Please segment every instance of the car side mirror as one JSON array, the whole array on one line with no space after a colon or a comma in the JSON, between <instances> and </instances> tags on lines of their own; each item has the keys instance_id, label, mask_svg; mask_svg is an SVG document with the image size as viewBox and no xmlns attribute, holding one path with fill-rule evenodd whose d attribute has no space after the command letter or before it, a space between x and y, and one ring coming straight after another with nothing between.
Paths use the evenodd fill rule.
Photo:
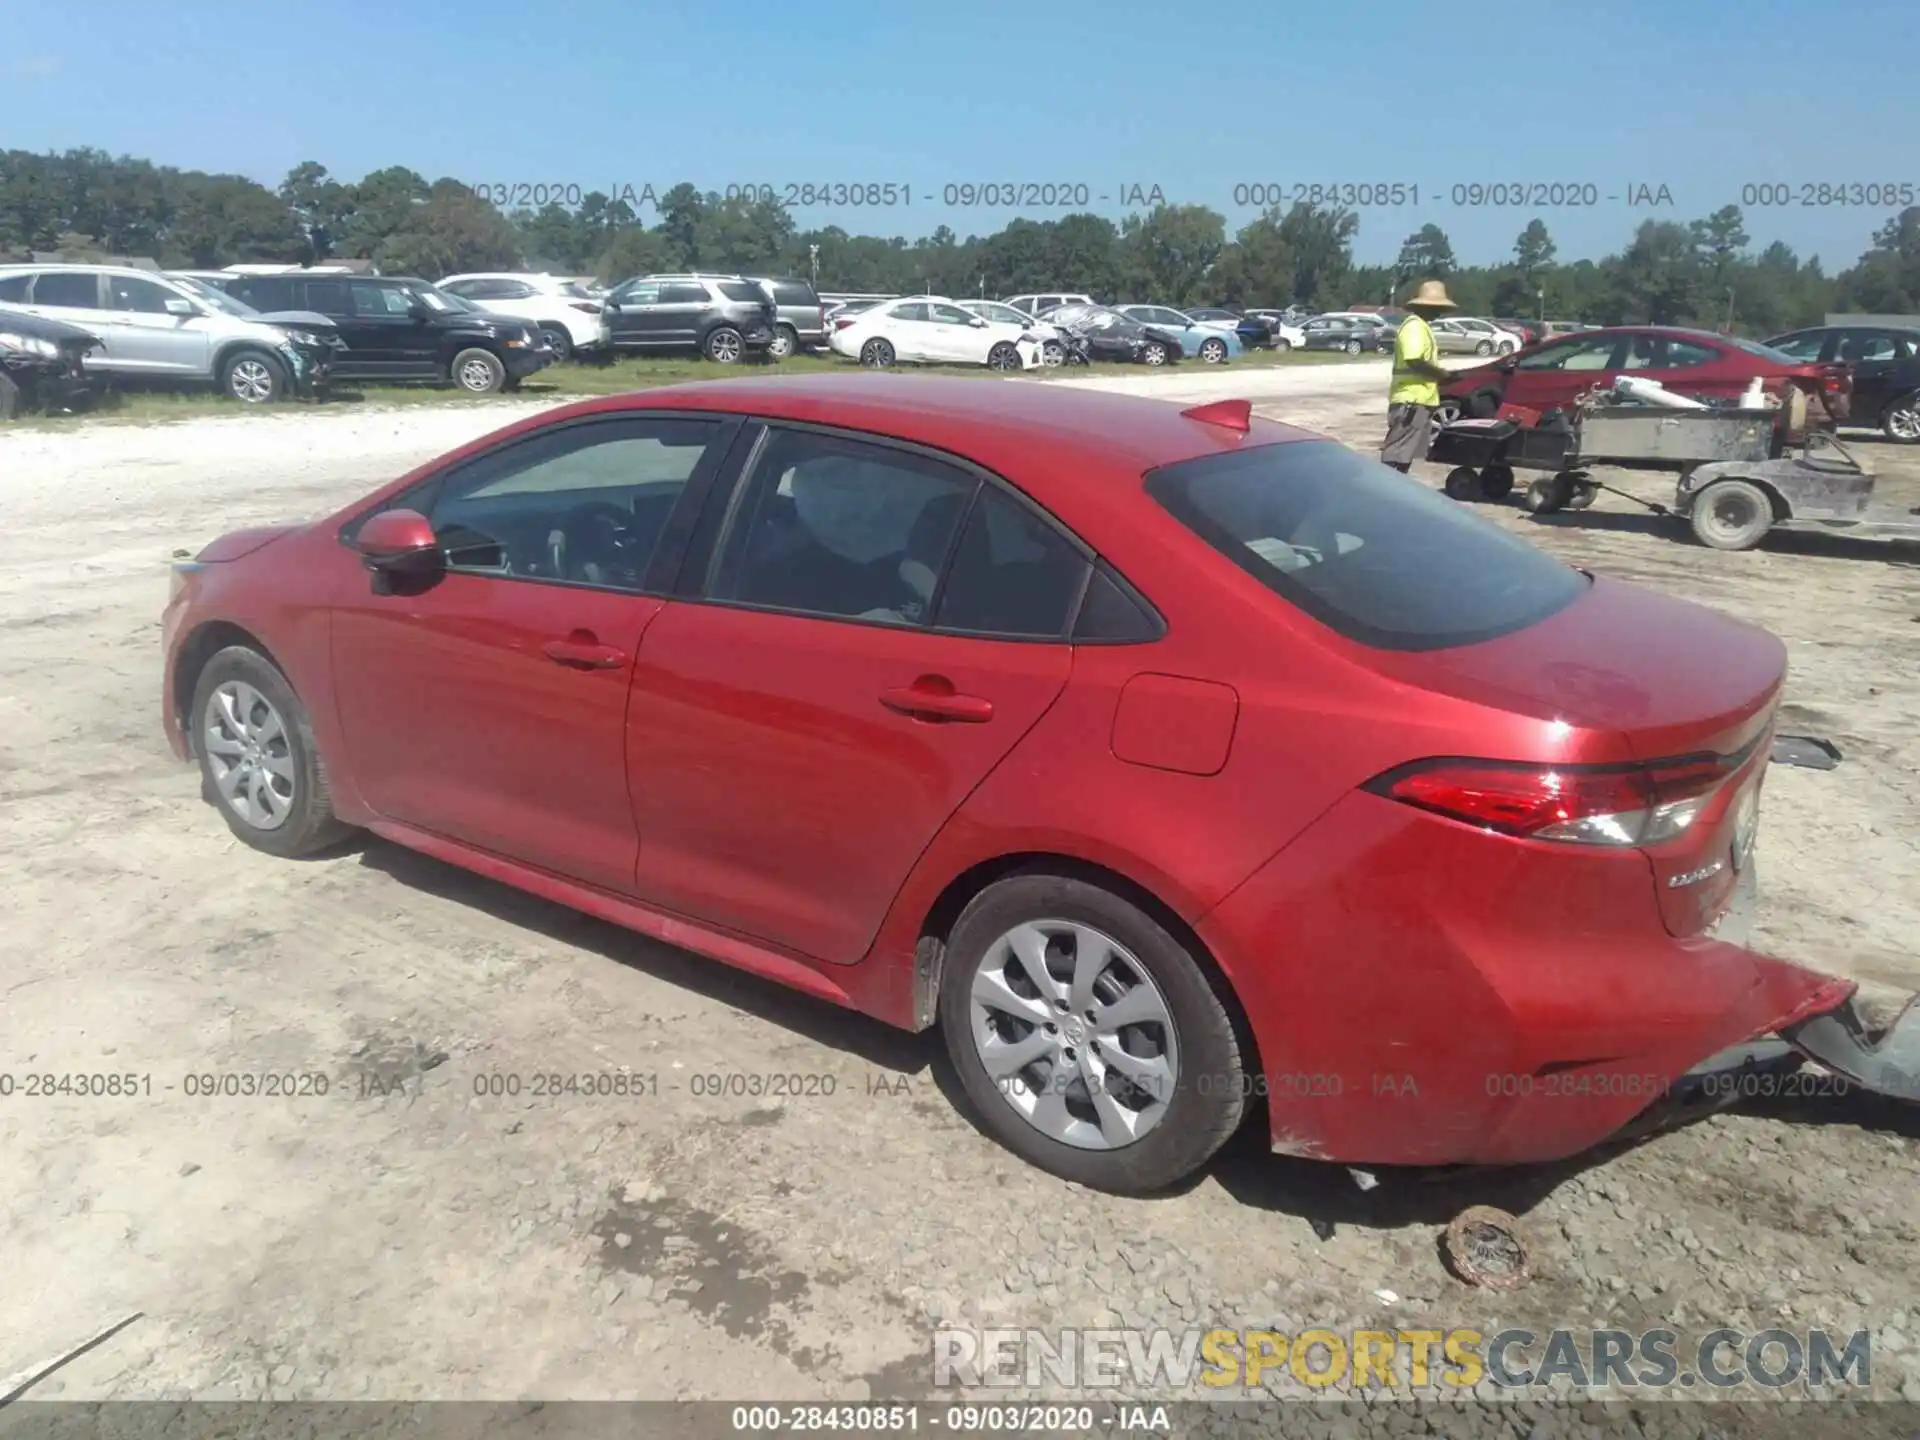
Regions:
<instances>
[{"instance_id":1,"label":"car side mirror","mask_svg":"<svg viewBox=\"0 0 1920 1440\"><path fill-rule=\"evenodd\" d=\"M611 298L607 298L601 301L603 312L609 314L618 313L621 309L621 305L619 301Z\"/></svg>"},{"instance_id":2,"label":"car side mirror","mask_svg":"<svg viewBox=\"0 0 1920 1440\"><path fill-rule=\"evenodd\" d=\"M419 576L437 572L443 565L442 553L431 523L425 515L410 509L395 509L377 513L366 520L357 531L352 542L368 569L377 574Z\"/></svg>"},{"instance_id":3,"label":"car side mirror","mask_svg":"<svg viewBox=\"0 0 1920 1440\"><path fill-rule=\"evenodd\" d=\"M969 322L972 328L987 328L989 323L986 319L979 317L975 317Z\"/></svg>"},{"instance_id":4,"label":"car side mirror","mask_svg":"<svg viewBox=\"0 0 1920 1440\"><path fill-rule=\"evenodd\" d=\"M177 317L192 317L199 313L196 306L189 300L182 298L167 298L164 303L164 307L167 314Z\"/></svg>"}]
</instances>

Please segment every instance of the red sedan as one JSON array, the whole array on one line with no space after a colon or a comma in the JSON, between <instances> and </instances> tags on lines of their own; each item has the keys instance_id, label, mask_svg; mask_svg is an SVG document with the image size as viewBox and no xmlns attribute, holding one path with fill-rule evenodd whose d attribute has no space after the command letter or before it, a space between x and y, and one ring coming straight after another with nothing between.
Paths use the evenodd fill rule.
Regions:
<instances>
[{"instance_id":1,"label":"red sedan","mask_svg":"<svg viewBox=\"0 0 1920 1440\"><path fill-rule=\"evenodd\" d=\"M1785 661L1776 638L1710 610L1572 569L1366 456L1223 402L1197 408L1049 386L864 375L694 384L591 401L527 419L421 467L318 523L235 531L180 565L165 619L165 728L236 836L287 857L340 842L355 827L911 1030L939 1026L973 1105L1009 1148L1062 1176L1119 1192L1148 1192L1191 1174L1252 1114L1280 1151L1359 1164L1544 1161L1611 1135L1702 1059L1815 1014L1850 1013L1851 984L1750 953L1723 929L1749 857Z\"/></svg>"},{"instance_id":2,"label":"red sedan","mask_svg":"<svg viewBox=\"0 0 1920 1440\"><path fill-rule=\"evenodd\" d=\"M1649 380L1687 396L1738 398L1757 377L1772 396L1795 384L1817 398L1833 418L1844 417L1848 382L1846 366L1805 362L1757 343L1703 331L1666 327L1634 326L1584 331L1532 344L1499 361L1455 372L1441 387L1443 422L1469 415L1491 416L1502 402L1537 410L1570 406L1586 391L1629 375Z\"/></svg>"}]
</instances>

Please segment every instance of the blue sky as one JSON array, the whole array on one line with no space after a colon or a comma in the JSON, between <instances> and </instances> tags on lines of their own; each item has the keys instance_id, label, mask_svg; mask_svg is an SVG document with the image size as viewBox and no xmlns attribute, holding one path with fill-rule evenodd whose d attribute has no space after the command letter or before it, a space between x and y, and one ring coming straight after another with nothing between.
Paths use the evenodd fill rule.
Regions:
<instances>
[{"instance_id":1,"label":"blue sky","mask_svg":"<svg viewBox=\"0 0 1920 1440\"><path fill-rule=\"evenodd\" d=\"M1910 69L1915 0L1598 0L1539 0L1523 7L1283 0L969 0L956 4L712 0L669 6L610 0L482 0L278 7L222 0L67 7L0 0L0 75L9 103L0 145L40 150L87 146L275 183L295 163L314 158L346 180L388 163L474 182L615 186L892 183L912 189L910 202L874 211L796 211L799 222L914 236L947 222L962 236L1062 210L946 207L946 186L1006 182L1086 186L1094 209L1118 216L1122 186L1158 187L1169 201L1209 204L1238 226L1254 209L1234 202L1236 185L1388 184L1419 187L1420 203L1362 209L1359 258L1386 260L1420 223L1440 223L1463 262L1501 259L1532 215L1544 217L1565 259L1617 248L1642 218L1690 219L1742 198L1743 185L1920 184L1920 93ZM1897 205L1798 204L1747 207L1748 229L1760 245L1777 237L1839 269L1852 262ZM1456 203L1455 186L1553 183L1599 204L1542 208ZM1665 186L1672 205L1628 204Z\"/></svg>"}]
</instances>

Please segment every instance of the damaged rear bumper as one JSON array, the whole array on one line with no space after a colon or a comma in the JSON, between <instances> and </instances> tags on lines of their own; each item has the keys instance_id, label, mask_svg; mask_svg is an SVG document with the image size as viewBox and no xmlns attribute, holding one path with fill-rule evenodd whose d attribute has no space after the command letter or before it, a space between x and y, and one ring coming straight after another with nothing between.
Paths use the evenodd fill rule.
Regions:
<instances>
[{"instance_id":1,"label":"damaged rear bumper","mask_svg":"<svg viewBox=\"0 0 1920 1440\"><path fill-rule=\"evenodd\" d=\"M1910 998L1891 1024L1875 1032L1852 1000L1832 1011L1810 1017L1782 1029L1781 1035L1796 1051L1864 1089L1904 1101L1920 1103L1920 997Z\"/></svg>"}]
</instances>

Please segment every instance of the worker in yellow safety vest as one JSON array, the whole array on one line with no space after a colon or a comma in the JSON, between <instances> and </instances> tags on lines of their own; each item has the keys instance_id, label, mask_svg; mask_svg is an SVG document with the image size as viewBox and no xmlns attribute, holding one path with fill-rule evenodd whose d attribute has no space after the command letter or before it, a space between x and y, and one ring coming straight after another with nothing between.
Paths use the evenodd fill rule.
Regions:
<instances>
[{"instance_id":1,"label":"worker in yellow safety vest","mask_svg":"<svg viewBox=\"0 0 1920 1440\"><path fill-rule=\"evenodd\" d=\"M1397 331L1389 397L1388 428L1381 452L1382 462L1406 474L1413 462L1427 458L1433 415L1440 405L1439 383L1449 373L1438 363L1437 344L1428 320L1455 308L1441 280L1425 280L1404 306L1410 312Z\"/></svg>"}]
</instances>

